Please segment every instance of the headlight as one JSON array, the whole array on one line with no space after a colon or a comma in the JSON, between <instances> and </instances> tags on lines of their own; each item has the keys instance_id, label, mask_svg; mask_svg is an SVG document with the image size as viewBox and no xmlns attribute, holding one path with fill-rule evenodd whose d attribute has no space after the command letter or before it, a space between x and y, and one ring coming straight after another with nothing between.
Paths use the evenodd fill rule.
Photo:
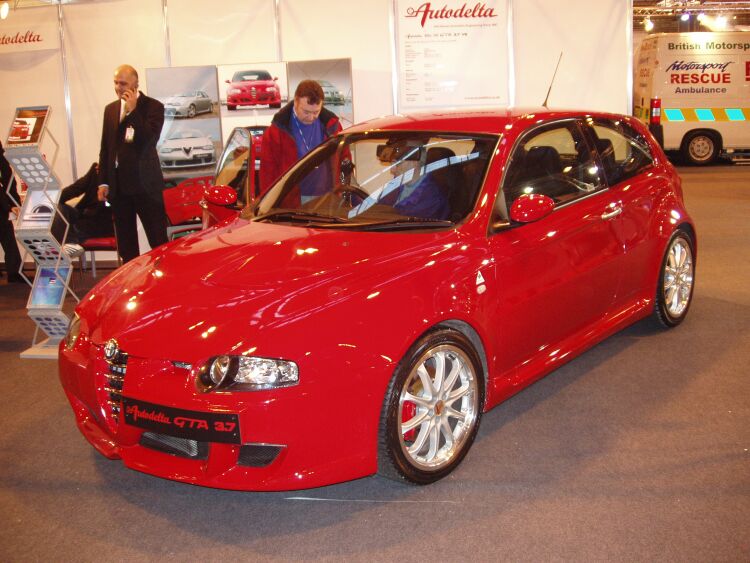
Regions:
<instances>
[{"instance_id":1,"label":"headlight","mask_svg":"<svg viewBox=\"0 0 750 563\"><path fill-rule=\"evenodd\" d=\"M233 95L241 94L242 90L235 88L231 88L228 90L228 94Z\"/></svg>"},{"instance_id":2,"label":"headlight","mask_svg":"<svg viewBox=\"0 0 750 563\"><path fill-rule=\"evenodd\" d=\"M211 145L207 145L196 147L200 150L213 150L213 144L209 144Z\"/></svg>"},{"instance_id":3,"label":"headlight","mask_svg":"<svg viewBox=\"0 0 750 563\"><path fill-rule=\"evenodd\" d=\"M65 346L67 350L71 350L75 344L77 340L80 333L80 319L77 314L74 314L67 331L65 338Z\"/></svg>"},{"instance_id":4,"label":"headlight","mask_svg":"<svg viewBox=\"0 0 750 563\"><path fill-rule=\"evenodd\" d=\"M234 391L248 391L263 390L296 385L299 381L298 366L294 362L285 360L247 356L237 356L223 355L209 359L198 373L196 382L199 389L206 392L216 389L230 389Z\"/></svg>"},{"instance_id":5,"label":"headlight","mask_svg":"<svg viewBox=\"0 0 750 563\"><path fill-rule=\"evenodd\" d=\"M173 152L178 152L182 149L178 148L163 147L165 148L161 148L159 152L163 154L169 154Z\"/></svg>"}]
</instances>

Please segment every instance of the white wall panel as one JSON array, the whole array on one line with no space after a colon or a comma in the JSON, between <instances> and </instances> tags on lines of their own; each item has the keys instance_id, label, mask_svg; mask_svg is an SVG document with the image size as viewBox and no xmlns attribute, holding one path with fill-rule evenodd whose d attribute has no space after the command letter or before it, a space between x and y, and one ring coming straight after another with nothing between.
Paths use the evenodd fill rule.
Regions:
<instances>
[{"instance_id":1,"label":"white wall panel","mask_svg":"<svg viewBox=\"0 0 750 563\"><path fill-rule=\"evenodd\" d=\"M392 40L389 26L392 4L390 0L319 0L313 3L296 0L280 0L280 22L282 41L282 58L287 61L296 60L352 58L354 114L355 122L393 113L392 88ZM293 89L297 85L289 85Z\"/></svg>"},{"instance_id":2,"label":"white wall panel","mask_svg":"<svg viewBox=\"0 0 750 563\"><path fill-rule=\"evenodd\" d=\"M516 99L516 106L540 106L544 101L559 55L564 52L550 97L549 107L594 109L627 113L630 105L630 64L631 60L629 3L622 0L565 0L513 0Z\"/></svg>"},{"instance_id":3,"label":"white wall panel","mask_svg":"<svg viewBox=\"0 0 750 563\"><path fill-rule=\"evenodd\" d=\"M274 20L274 0L189 0L168 0L168 18L172 66L215 65L254 62L277 61L277 45Z\"/></svg>"},{"instance_id":4,"label":"white wall panel","mask_svg":"<svg viewBox=\"0 0 750 563\"><path fill-rule=\"evenodd\" d=\"M139 73L141 90L146 91L145 68L166 66L162 1L158 0L122 0L118 1L65 5L64 10L66 55L68 62L77 168L78 176L83 175L93 161L98 160L103 111L106 104L115 100L113 85L113 71L120 64L132 64Z\"/></svg>"},{"instance_id":5,"label":"white wall panel","mask_svg":"<svg viewBox=\"0 0 750 563\"><path fill-rule=\"evenodd\" d=\"M54 169L63 183L71 177L70 160L70 147L64 102L63 79L60 50L42 50L3 54L0 58L0 133L4 143L10 128L16 107L40 105L52 107L47 127L59 145L59 150ZM8 22L17 29L34 28L29 23L41 18L57 22L57 7L39 7L25 10L17 10L12 13L14 20ZM50 162L52 159L53 144L46 138L41 147Z\"/></svg>"}]
</instances>

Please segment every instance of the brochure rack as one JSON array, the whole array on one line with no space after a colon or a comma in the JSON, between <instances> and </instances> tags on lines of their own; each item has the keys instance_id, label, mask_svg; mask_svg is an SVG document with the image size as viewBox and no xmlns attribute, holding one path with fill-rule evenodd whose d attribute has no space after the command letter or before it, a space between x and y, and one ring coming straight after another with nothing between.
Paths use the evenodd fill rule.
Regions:
<instances>
[{"instance_id":1,"label":"brochure rack","mask_svg":"<svg viewBox=\"0 0 750 563\"><path fill-rule=\"evenodd\" d=\"M79 301L69 284L73 264L62 249L70 226L62 215L62 232L53 232L53 221L58 214L57 205L61 191L61 184L54 171L59 145L48 131L47 136L55 146L51 161L47 161L41 150L41 142L44 137L50 106L17 107L5 150L6 156L17 177L27 185L26 195L14 226L16 238L24 249L22 264L30 254L34 258L37 268L33 284L23 273L19 272L32 288L27 307L29 316L37 324L31 348L21 353L21 357L56 359L58 344L66 334L70 320L62 309L67 292ZM46 335L46 339L40 341L40 332Z\"/></svg>"}]
</instances>

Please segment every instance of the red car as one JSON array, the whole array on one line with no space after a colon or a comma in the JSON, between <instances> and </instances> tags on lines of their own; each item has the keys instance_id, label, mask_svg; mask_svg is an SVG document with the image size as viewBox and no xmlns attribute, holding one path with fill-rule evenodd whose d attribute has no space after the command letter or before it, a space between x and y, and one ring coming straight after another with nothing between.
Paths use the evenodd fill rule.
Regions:
<instances>
[{"instance_id":1,"label":"red car","mask_svg":"<svg viewBox=\"0 0 750 563\"><path fill-rule=\"evenodd\" d=\"M11 139L21 140L25 139L29 136L30 132L30 128L27 122L22 120L14 120L9 137Z\"/></svg>"},{"instance_id":2,"label":"red car","mask_svg":"<svg viewBox=\"0 0 750 563\"><path fill-rule=\"evenodd\" d=\"M276 77L272 77L268 71L262 70L248 70L234 73L231 81L226 81L229 86L227 90L227 110L234 111L240 106L268 105L273 108L281 108L281 94Z\"/></svg>"},{"instance_id":3,"label":"red car","mask_svg":"<svg viewBox=\"0 0 750 563\"><path fill-rule=\"evenodd\" d=\"M97 285L78 306L59 354L60 378L83 436L102 454L143 472L188 483L228 489L281 490L315 487L375 474L425 485L453 472L472 446L483 413L605 338L647 316L666 328L684 321L693 295L696 252L696 230L683 202L680 179L652 137L636 119L604 113L498 110L382 118L354 127L320 145L278 180L258 203L208 229L163 246L126 264Z\"/></svg>"}]
</instances>

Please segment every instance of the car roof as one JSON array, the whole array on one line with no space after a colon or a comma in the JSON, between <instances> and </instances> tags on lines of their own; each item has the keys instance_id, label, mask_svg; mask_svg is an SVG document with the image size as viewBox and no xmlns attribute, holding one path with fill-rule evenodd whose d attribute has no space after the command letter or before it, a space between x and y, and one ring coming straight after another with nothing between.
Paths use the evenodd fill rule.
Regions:
<instances>
[{"instance_id":1,"label":"car roof","mask_svg":"<svg viewBox=\"0 0 750 563\"><path fill-rule=\"evenodd\" d=\"M499 134L511 126L520 125L523 130L541 121L553 120L586 116L608 118L629 119L625 116L605 112L577 110L563 110L540 108L492 108L494 109L451 110L395 115L372 119L347 129L346 133L380 130L404 130L449 131L468 133L476 133Z\"/></svg>"}]
</instances>

